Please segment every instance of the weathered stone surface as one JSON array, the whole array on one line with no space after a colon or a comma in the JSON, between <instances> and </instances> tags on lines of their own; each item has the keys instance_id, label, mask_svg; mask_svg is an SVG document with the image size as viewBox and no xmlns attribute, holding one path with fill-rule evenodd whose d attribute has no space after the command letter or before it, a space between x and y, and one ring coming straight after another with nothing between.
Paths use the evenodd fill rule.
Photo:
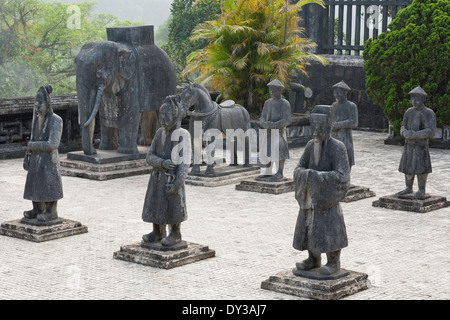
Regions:
<instances>
[{"instance_id":1,"label":"weathered stone surface","mask_svg":"<svg viewBox=\"0 0 450 320\"><path fill-rule=\"evenodd\" d=\"M338 279L332 280L323 280L311 279L294 275L292 270L288 270L277 274L262 282L260 287L264 289L311 299L324 300L336 300L351 295L368 288L368 275L362 273L341 269L342 272L348 273L348 275Z\"/></svg>"},{"instance_id":2,"label":"weathered stone surface","mask_svg":"<svg viewBox=\"0 0 450 320\"><path fill-rule=\"evenodd\" d=\"M164 251L148 249L142 247L141 243L138 243L130 245L122 246L119 251L115 252L113 256L116 259L164 269L169 269L181 266L187 264L210 258L215 256L215 251L208 248L208 246L187 242L187 248L174 251Z\"/></svg>"},{"instance_id":3,"label":"weathered stone surface","mask_svg":"<svg viewBox=\"0 0 450 320\"><path fill-rule=\"evenodd\" d=\"M347 202L345 203L356 201L367 198L376 196L375 192L371 191L369 188L365 187L351 185L345 197L342 201L343 202Z\"/></svg>"},{"instance_id":4,"label":"weathered stone surface","mask_svg":"<svg viewBox=\"0 0 450 320\"><path fill-rule=\"evenodd\" d=\"M390 209L405 211L415 212L420 213L424 213L436 210L450 206L450 202L445 197L439 196L431 196L426 199L407 199L401 198L397 194L381 197L379 199L371 204L375 207L380 207Z\"/></svg>"},{"instance_id":5,"label":"weathered stone surface","mask_svg":"<svg viewBox=\"0 0 450 320\"><path fill-rule=\"evenodd\" d=\"M151 173L152 167L147 164L145 157L149 147L144 147L138 146L139 154L120 154L114 151L106 151L98 150L96 155L84 155L83 151L70 153L60 159L61 173L64 176L69 176L101 181L102 181L131 176L147 174Z\"/></svg>"},{"instance_id":6,"label":"weathered stone surface","mask_svg":"<svg viewBox=\"0 0 450 320\"><path fill-rule=\"evenodd\" d=\"M262 193L279 194L286 193L294 191L294 181L291 179L287 179L283 181L278 182L262 181L254 179L252 180L244 180L240 182L241 183L235 186L236 190L243 191L257 192Z\"/></svg>"},{"instance_id":7,"label":"weathered stone surface","mask_svg":"<svg viewBox=\"0 0 450 320\"><path fill-rule=\"evenodd\" d=\"M88 228L80 223L80 222L59 218L57 223L49 225L38 225L38 223L31 223L28 218L25 224L22 219L1 223L0 232L1 235L13 237L34 242L42 242L80 234L88 232Z\"/></svg>"},{"instance_id":8,"label":"weathered stone surface","mask_svg":"<svg viewBox=\"0 0 450 320\"><path fill-rule=\"evenodd\" d=\"M243 179L247 179L258 176L260 173L260 167L246 167L242 165L235 166L225 165L221 165L215 166L214 171L214 175L207 175L203 172L198 174L194 174L190 173L186 178L185 183L190 185L212 187L220 186L238 183Z\"/></svg>"}]
</instances>

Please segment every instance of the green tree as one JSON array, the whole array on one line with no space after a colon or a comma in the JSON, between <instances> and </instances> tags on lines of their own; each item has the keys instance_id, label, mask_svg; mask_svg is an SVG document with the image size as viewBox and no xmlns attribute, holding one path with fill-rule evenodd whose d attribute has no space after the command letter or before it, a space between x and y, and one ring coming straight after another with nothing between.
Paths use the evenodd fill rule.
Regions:
<instances>
[{"instance_id":1,"label":"green tree","mask_svg":"<svg viewBox=\"0 0 450 320\"><path fill-rule=\"evenodd\" d=\"M187 58L192 52L204 47L207 45L207 41L203 40L199 41L190 41L191 33L197 24L210 20L213 20L220 11L219 6L214 0L206 0L194 6L195 0L173 0L171 7L171 14L169 26L169 33L167 43L162 46L162 49L170 56L178 75L185 67L187 62Z\"/></svg>"},{"instance_id":2,"label":"green tree","mask_svg":"<svg viewBox=\"0 0 450 320\"><path fill-rule=\"evenodd\" d=\"M106 27L133 24L128 21L120 22L115 16L104 14L96 15L92 13L94 3L83 2L76 5L76 11L68 10L70 5L58 2L46 3L35 0L22 0L12 1L0 0L0 37L2 41L0 45L0 97L6 97L34 95L38 87L45 83L51 84L56 94L76 93L74 58L84 43L94 40L106 40Z\"/></svg>"},{"instance_id":3,"label":"green tree","mask_svg":"<svg viewBox=\"0 0 450 320\"><path fill-rule=\"evenodd\" d=\"M363 54L366 79L367 95L382 108L387 119L393 123L395 133L399 134L403 115L411 105L408 92L420 85L428 94L425 105L433 110L436 114L438 125L448 125L450 121L450 28L450 4L448 0L414 0L411 5L400 11L396 17L389 26L390 31L383 33L376 40L368 39Z\"/></svg>"},{"instance_id":4,"label":"green tree","mask_svg":"<svg viewBox=\"0 0 450 320\"><path fill-rule=\"evenodd\" d=\"M320 0L303 0L291 5L287 0L221 0L221 14L216 21L208 21L197 26L193 32L192 40L208 40L208 46L191 54L189 58L189 62L182 75L199 75L194 80L221 93L224 98L231 99L242 105L253 115L259 115L265 100L269 99L268 83L276 78L287 87L291 86L291 78L299 72L306 73L305 68L313 59L326 64L326 60L318 55L312 54L310 50L317 46L312 41L301 36L303 30L298 26L300 9L307 3L315 3L323 5Z\"/></svg>"}]
</instances>

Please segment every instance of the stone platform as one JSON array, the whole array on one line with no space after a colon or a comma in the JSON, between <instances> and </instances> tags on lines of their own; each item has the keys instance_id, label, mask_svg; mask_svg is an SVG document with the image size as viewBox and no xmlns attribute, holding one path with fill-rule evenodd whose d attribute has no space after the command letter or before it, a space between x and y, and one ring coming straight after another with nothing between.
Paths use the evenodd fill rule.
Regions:
<instances>
[{"instance_id":1,"label":"stone platform","mask_svg":"<svg viewBox=\"0 0 450 320\"><path fill-rule=\"evenodd\" d=\"M356 201L367 198L376 196L375 192L371 191L370 189L366 187L357 186L351 185L345 197L342 201L343 202L351 202Z\"/></svg>"},{"instance_id":2,"label":"stone platform","mask_svg":"<svg viewBox=\"0 0 450 320\"><path fill-rule=\"evenodd\" d=\"M181 243L172 248L163 246L159 244L154 244L138 243L121 247L119 251L113 253L113 258L144 265L154 267L165 269L170 269L209 258L214 257L216 253L207 246L183 241Z\"/></svg>"},{"instance_id":3,"label":"stone platform","mask_svg":"<svg viewBox=\"0 0 450 320\"><path fill-rule=\"evenodd\" d=\"M341 269L339 275L330 279L318 279L313 276L310 277L298 276L293 273L298 269L294 269L281 272L269 278L261 283L261 288L264 289L310 299L323 300L336 300L356 293L363 290L368 289L369 286L367 274ZM309 272L313 275L319 273L311 269Z\"/></svg>"},{"instance_id":4,"label":"stone platform","mask_svg":"<svg viewBox=\"0 0 450 320\"><path fill-rule=\"evenodd\" d=\"M61 173L62 175L102 181L131 176L146 174L150 173L152 169L145 160L149 147L144 147L138 146L139 154L120 154L115 151L111 151L97 150L97 155L85 155L82 151L72 152L60 157Z\"/></svg>"},{"instance_id":5,"label":"stone platform","mask_svg":"<svg viewBox=\"0 0 450 320\"><path fill-rule=\"evenodd\" d=\"M38 222L37 219L22 219L2 223L0 227L0 235L8 236L34 242L41 242L53 240L89 232L88 228L80 223L75 221L59 218L56 220L48 223Z\"/></svg>"},{"instance_id":6,"label":"stone platform","mask_svg":"<svg viewBox=\"0 0 450 320\"><path fill-rule=\"evenodd\" d=\"M260 167L254 166L246 167L242 165L234 166L224 164L222 165L216 165L214 168L215 172L214 175L206 175L203 166L201 173L197 174L189 173L186 178L185 184L189 185L211 187L222 186L226 185L239 183L241 180L246 179L260 175Z\"/></svg>"},{"instance_id":7,"label":"stone platform","mask_svg":"<svg viewBox=\"0 0 450 320\"><path fill-rule=\"evenodd\" d=\"M450 206L450 202L445 197L439 196L435 196L427 195L425 199L416 199L412 197L400 197L396 194L387 196L381 197L376 201L375 200L372 204L373 207L379 207L396 210L415 212L420 213L424 213L436 210Z\"/></svg>"},{"instance_id":8,"label":"stone platform","mask_svg":"<svg viewBox=\"0 0 450 320\"><path fill-rule=\"evenodd\" d=\"M236 185L235 189L241 191L246 191L262 193L279 194L293 192L295 187L294 184L294 180L285 178L285 180L278 182L265 181L253 179L244 180L239 183L241 184Z\"/></svg>"}]
</instances>

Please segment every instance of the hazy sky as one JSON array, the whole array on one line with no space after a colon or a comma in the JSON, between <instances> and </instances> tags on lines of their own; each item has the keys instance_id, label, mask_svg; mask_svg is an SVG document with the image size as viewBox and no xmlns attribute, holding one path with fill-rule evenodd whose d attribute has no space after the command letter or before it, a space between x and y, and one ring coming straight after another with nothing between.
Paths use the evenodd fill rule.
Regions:
<instances>
[{"instance_id":1,"label":"hazy sky","mask_svg":"<svg viewBox=\"0 0 450 320\"><path fill-rule=\"evenodd\" d=\"M143 22L144 24L153 25L156 27L164 22L170 15L170 7L173 0L87 0L87 1L95 3L94 12L99 13L109 13L115 15L121 20L129 20L133 22ZM56 1L69 4L74 4L82 2L86 0L56 0ZM53 2L53 0L40 0L43 2Z\"/></svg>"}]
</instances>

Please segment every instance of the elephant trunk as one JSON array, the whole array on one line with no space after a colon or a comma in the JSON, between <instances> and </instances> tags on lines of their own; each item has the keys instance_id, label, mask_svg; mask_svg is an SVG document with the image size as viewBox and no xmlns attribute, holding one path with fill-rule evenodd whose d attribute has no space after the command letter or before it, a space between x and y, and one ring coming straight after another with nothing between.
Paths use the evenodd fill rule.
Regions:
<instances>
[{"instance_id":1,"label":"elephant trunk","mask_svg":"<svg viewBox=\"0 0 450 320\"><path fill-rule=\"evenodd\" d=\"M86 127L88 127L92 122L95 118L99 109L101 100L105 86L102 83L98 88L95 103L94 108L92 112L90 117L84 125Z\"/></svg>"}]
</instances>

